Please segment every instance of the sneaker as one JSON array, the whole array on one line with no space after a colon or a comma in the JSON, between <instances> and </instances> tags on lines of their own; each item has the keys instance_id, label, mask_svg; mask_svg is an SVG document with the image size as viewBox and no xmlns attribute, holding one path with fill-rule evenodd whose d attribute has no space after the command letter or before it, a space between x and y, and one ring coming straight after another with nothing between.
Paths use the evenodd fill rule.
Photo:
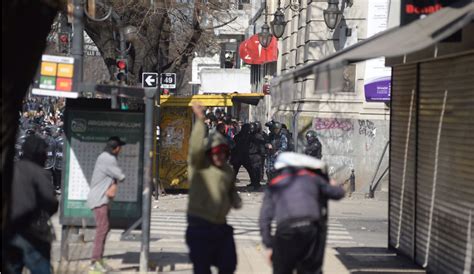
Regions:
<instances>
[{"instance_id":1,"label":"sneaker","mask_svg":"<svg viewBox=\"0 0 474 274\"><path fill-rule=\"evenodd\" d=\"M87 274L93 274L106 273L107 270L98 262L94 262L96 263L92 263L89 268L89 273Z\"/></svg>"},{"instance_id":2,"label":"sneaker","mask_svg":"<svg viewBox=\"0 0 474 274\"><path fill-rule=\"evenodd\" d=\"M90 266L89 270L89 274L101 273L105 273L112 270L112 268L105 263L103 259L98 261L97 261Z\"/></svg>"},{"instance_id":3,"label":"sneaker","mask_svg":"<svg viewBox=\"0 0 474 274\"><path fill-rule=\"evenodd\" d=\"M102 260L99 260L100 265L104 268L107 270L105 271L112 271L113 269L112 267L107 264L105 259L100 259Z\"/></svg>"}]
</instances>

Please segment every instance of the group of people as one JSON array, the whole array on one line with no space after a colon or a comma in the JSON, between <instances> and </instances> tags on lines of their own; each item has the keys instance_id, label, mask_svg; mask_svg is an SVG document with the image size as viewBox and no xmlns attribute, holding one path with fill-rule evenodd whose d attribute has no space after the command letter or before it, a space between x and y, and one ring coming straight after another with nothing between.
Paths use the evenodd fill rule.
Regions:
<instances>
[{"instance_id":1,"label":"group of people","mask_svg":"<svg viewBox=\"0 0 474 274\"><path fill-rule=\"evenodd\" d=\"M220 273L232 273L236 270L237 258L232 226L227 224L226 217L231 208L238 209L242 207L242 201L237 192L235 183L236 173L243 164L247 169L255 183L260 181L263 148L273 151L271 161L269 183L264 195L259 221L263 244L269 249L268 257L273 267L273 273L291 273L295 270L299 273L321 273L327 230L327 199L341 199L344 195L344 189L328 176L326 165L319 159L313 156L289 152L289 141L281 124L276 122L267 123L272 135L265 138L256 123L244 125L234 139L234 148L223 133L217 130L207 133L204 110L200 104L194 104L193 109L196 120L190 139L190 145L188 157L188 178L190 185L187 213L188 225L186 233L186 241L195 273L211 274L211 266L216 266ZM314 139L305 149L305 153L321 156L320 145ZM271 224L275 220L277 225L276 232L272 234ZM306 136L312 138L317 137L310 131ZM319 145L319 151L314 150Z\"/></svg>"},{"instance_id":2,"label":"group of people","mask_svg":"<svg viewBox=\"0 0 474 274\"><path fill-rule=\"evenodd\" d=\"M19 129L17 137L15 160L19 160L23 155L22 146L28 136L36 135L44 139L47 145L47 158L44 167L49 173L57 194L60 194L61 182L61 176L63 165L63 146L64 142L63 119L63 114L65 103L63 98L45 97L35 97L33 96L24 100L22 111L19 116Z\"/></svg>"},{"instance_id":3,"label":"group of people","mask_svg":"<svg viewBox=\"0 0 474 274\"><path fill-rule=\"evenodd\" d=\"M232 226L228 225L226 218L231 209L240 209L243 205L235 184L238 170L243 165L249 173L252 187L259 188L263 177L263 167L266 160L268 182L264 195L259 221L263 245L268 248L268 257L275 273L320 273L323 259L327 228L327 199L341 199L344 195L344 189L329 178L325 164L321 160L321 144L313 130L306 133L307 144L304 151L306 155L293 152L292 136L283 124L272 121L265 124L269 129L269 133L264 132L259 122L245 124L233 123L231 117L221 113L213 128L200 103L192 106L196 120L189 140L188 167L188 180L190 184L187 217L186 243L189 248L189 254L195 273L211 273L211 266L216 266L220 273L232 273L236 270L237 258ZM21 149L21 156L16 164L13 188L13 198L11 221L17 229L8 244L12 248L9 257L11 271L18 273L25 266L37 273L50 273L51 226L47 220L59 209L49 172L43 167L47 166L50 145L44 136L31 132L25 136ZM104 247L109 229L109 209L120 185L126 178L117 161L117 157L125 143L117 135L109 138L105 148L96 161L91 180L87 204L92 210L96 224L96 233L90 267L91 271L105 272L112 269L103 260ZM276 232L272 234L271 224L274 220L277 225Z\"/></svg>"},{"instance_id":4,"label":"group of people","mask_svg":"<svg viewBox=\"0 0 474 274\"><path fill-rule=\"evenodd\" d=\"M261 182L264 181L264 173L267 177L268 182L275 176L275 171L274 166L277 156L283 152L290 152L295 150L293 138L286 125L272 120L264 125L268 129L268 133L262 128L262 124L258 121L250 123L243 123L234 119L229 115L218 109L214 112L207 112L204 118L204 122L209 132L215 132L219 133L226 139L230 149L230 157L229 161L234 171L236 177L242 165L249 174L250 180L248 187L258 190L261 186ZM306 144L304 153L318 159L322 159L322 146L314 130L310 130L305 134L306 140Z\"/></svg>"}]
</instances>

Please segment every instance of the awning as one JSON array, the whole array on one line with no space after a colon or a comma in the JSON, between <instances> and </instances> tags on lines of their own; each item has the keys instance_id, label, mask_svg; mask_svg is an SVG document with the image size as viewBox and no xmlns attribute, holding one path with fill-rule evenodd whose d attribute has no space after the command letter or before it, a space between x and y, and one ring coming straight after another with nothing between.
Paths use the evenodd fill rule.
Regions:
<instances>
[{"instance_id":1,"label":"awning","mask_svg":"<svg viewBox=\"0 0 474 274\"><path fill-rule=\"evenodd\" d=\"M186 107L191 106L195 102L200 102L203 106L210 107L232 107L236 103L244 103L248 104L257 105L259 100L263 98L264 94L258 93L236 93L232 94L227 94L205 95L196 95L183 97L166 95L160 95L160 105L163 107Z\"/></svg>"},{"instance_id":2,"label":"awning","mask_svg":"<svg viewBox=\"0 0 474 274\"><path fill-rule=\"evenodd\" d=\"M452 6L444 8L437 12L423 19L414 22L406 26L393 28L380 33L340 51L321 60L309 64L277 77L272 80L272 84L279 84L281 81L294 80L301 77L305 77L313 73L319 68L328 70L334 68L350 63L357 62L379 57L393 57L402 56L425 49L432 45L437 43L450 36L474 20L474 5L471 1L461 1Z\"/></svg>"},{"instance_id":3,"label":"awning","mask_svg":"<svg viewBox=\"0 0 474 274\"><path fill-rule=\"evenodd\" d=\"M278 58L278 44L277 40L273 35L269 46L265 48L262 47L258 39L258 34L252 36L248 39L242 42L239 47L239 54L241 59L247 64L262 64L270 62L275 62Z\"/></svg>"}]
</instances>

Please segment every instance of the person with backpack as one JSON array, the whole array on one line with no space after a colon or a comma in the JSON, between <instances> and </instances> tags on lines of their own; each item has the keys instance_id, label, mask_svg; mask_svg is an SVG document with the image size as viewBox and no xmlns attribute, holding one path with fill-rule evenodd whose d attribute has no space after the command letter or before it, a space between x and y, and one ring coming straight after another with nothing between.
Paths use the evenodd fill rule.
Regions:
<instances>
[{"instance_id":1,"label":"person with backpack","mask_svg":"<svg viewBox=\"0 0 474 274\"><path fill-rule=\"evenodd\" d=\"M264 246L269 249L269 255L273 268L273 274L289 274L296 270L299 273L322 273L321 244L321 222L324 217L321 206L324 199L333 199L338 200L344 197L344 189L333 180L328 180L327 167L323 162L307 155L291 152L283 152L276 158L275 165L276 177L272 179L265 193L259 219L260 232ZM271 232L272 220L276 220L276 230L273 236Z\"/></svg>"}]
</instances>

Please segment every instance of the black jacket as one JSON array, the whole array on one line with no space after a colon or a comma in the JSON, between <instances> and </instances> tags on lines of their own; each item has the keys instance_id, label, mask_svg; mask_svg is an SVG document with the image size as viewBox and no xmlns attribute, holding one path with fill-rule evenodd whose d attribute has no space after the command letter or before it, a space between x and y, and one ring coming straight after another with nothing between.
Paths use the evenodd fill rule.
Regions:
<instances>
[{"instance_id":1,"label":"black jacket","mask_svg":"<svg viewBox=\"0 0 474 274\"><path fill-rule=\"evenodd\" d=\"M46 158L46 151L47 145L39 136L28 136L23 145L23 152L22 159L15 163L12 189L11 210L10 218L11 218L12 231L21 235L25 238L45 256L49 257L49 252L50 244L45 239L47 235L38 236L33 229L41 217L48 216L52 216L58 209L58 202L55 195L54 188L51 180L50 173L43 168Z\"/></svg>"},{"instance_id":2,"label":"black jacket","mask_svg":"<svg viewBox=\"0 0 474 274\"><path fill-rule=\"evenodd\" d=\"M294 220L299 220L303 219L317 222L322 218L321 213L321 205L322 199L341 199L344 195L344 191L342 187L338 187L328 184L327 180L313 172L303 169L296 170L294 169L287 169L274 178L271 182L265 193L260 214L259 223L263 243L267 248L272 246L271 226L272 220L276 220L277 226Z\"/></svg>"},{"instance_id":3,"label":"black jacket","mask_svg":"<svg viewBox=\"0 0 474 274\"><path fill-rule=\"evenodd\" d=\"M313 143L309 144L305 147L304 153L307 155L320 159L322 158L322 145L318 138Z\"/></svg>"}]
</instances>

